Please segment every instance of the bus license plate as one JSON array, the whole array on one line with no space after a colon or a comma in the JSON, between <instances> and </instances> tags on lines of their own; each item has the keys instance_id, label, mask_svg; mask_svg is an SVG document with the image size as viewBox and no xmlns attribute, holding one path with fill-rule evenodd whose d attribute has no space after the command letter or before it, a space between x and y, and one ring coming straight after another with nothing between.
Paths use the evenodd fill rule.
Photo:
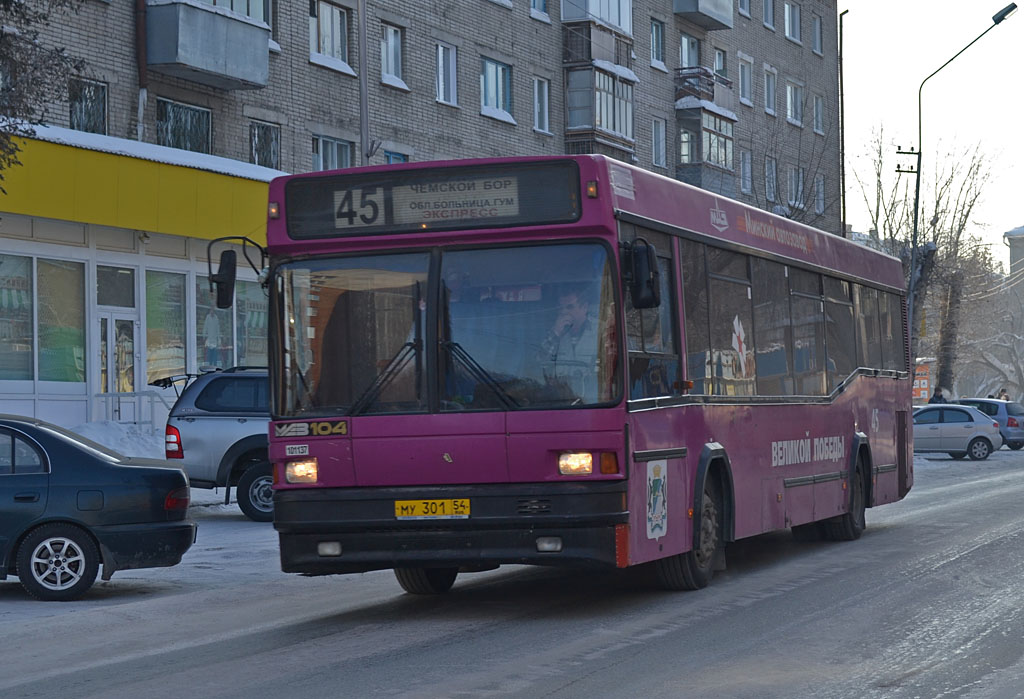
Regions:
<instances>
[{"instance_id":1,"label":"bus license plate","mask_svg":"<svg viewBox=\"0 0 1024 699\"><path fill-rule=\"evenodd\" d=\"M409 500L395 500L395 517L400 520L419 519L464 519L470 516L470 501L467 497L463 499Z\"/></svg>"}]
</instances>

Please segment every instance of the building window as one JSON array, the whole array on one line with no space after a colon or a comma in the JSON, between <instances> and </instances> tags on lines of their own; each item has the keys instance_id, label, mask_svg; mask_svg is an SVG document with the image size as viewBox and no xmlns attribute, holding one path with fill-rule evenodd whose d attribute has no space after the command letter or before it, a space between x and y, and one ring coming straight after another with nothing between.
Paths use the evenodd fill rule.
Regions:
<instances>
[{"instance_id":1,"label":"building window","mask_svg":"<svg viewBox=\"0 0 1024 699\"><path fill-rule=\"evenodd\" d=\"M566 108L567 114L568 128L593 128L593 101L594 95L593 78L590 70L577 70L567 72L567 104Z\"/></svg>"},{"instance_id":2,"label":"building window","mask_svg":"<svg viewBox=\"0 0 1024 699\"><path fill-rule=\"evenodd\" d=\"M92 133L106 134L106 104L107 88L105 83L82 79L71 78L68 82L70 113L70 125L71 129Z\"/></svg>"},{"instance_id":3,"label":"building window","mask_svg":"<svg viewBox=\"0 0 1024 699\"><path fill-rule=\"evenodd\" d=\"M738 0L738 10L740 14L750 17L750 0Z\"/></svg>"},{"instance_id":4,"label":"building window","mask_svg":"<svg viewBox=\"0 0 1024 699\"><path fill-rule=\"evenodd\" d=\"M49 381L83 383L86 379L85 324L85 264L70 261L37 259L38 287L37 291L38 377L39 381Z\"/></svg>"},{"instance_id":5,"label":"building window","mask_svg":"<svg viewBox=\"0 0 1024 699\"><path fill-rule=\"evenodd\" d=\"M774 30L775 26L774 20L775 6L774 0L763 0L763 20L764 26Z\"/></svg>"},{"instance_id":6,"label":"building window","mask_svg":"<svg viewBox=\"0 0 1024 699\"><path fill-rule=\"evenodd\" d=\"M594 74L595 78L595 127L633 139L633 84L620 80L611 74L596 70Z\"/></svg>"},{"instance_id":7,"label":"building window","mask_svg":"<svg viewBox=\"0 0 1024 699\"><path fill-rule=\"evenodd\" d=\"M776 202L777 198L777 166L776 159L771 157L766 157L765 162L765 197L768 202Z\"/></svg>"},{"instance_id":8,"label":"building window","mask_svg":"<svg viewBox=\"0 0 1024 699\"><path fill-rule=\"evenodd\" d=\"M148 270L146 274L146 347L147 361L146 366L147 384L159 378L186 373L186 327L185 308L186 275L167 272Z\"/></svg>"},{"instance_id":9,"label":"building window","mask_svg":"<svg viewBox=\"0 0 1024 699\"><path fill-rule=\"evenodd\" d=\"M651 62L653 66L664 68L664 23L658 20L651 19Z\"/></svg>"},{"instance_id":10,"label":"building window","mask_svg":"<svg viewBox=\"0 0 1024 699\"><path fill-rule=\"evenodd\" d=\"M741 192L748 194L752 194L752 153L749 151L741 151L740 156L740 182Z\"/></svg>"},{"instance_id":11,"label":"building window","mask_svg":"<svg viewBox=\"0 0 1024 699\"><path fill-rule=\"evenodd\" d=\"M258 282L240 281L236 283L236 294L235 305L237 336L237 364L245 366L268 366L268 301L267 294Z\"/></svg>"},{"instance_id":12,"label":"building window","mask_svg":"<svg viewBox=\"0 0 1024 699\"><path fill-rule=\"evenodd\" d=\"M605 23L611 24L621 29L627 34L632 34L632 27L631 20L634 0L573 0L572 2L560 2L562 20L600 20ZM507 4L511 5L511 0Z\"/></svg>"},{"instance_id":13,"label":"building window","mask_svg":"<svg viewBox=\"0 0 1024 699\"><path fill-rule=\"evenodd\" d=\"M716 74L723 77L727 77L726 53L724 50L716 48L714 54L714 70Z\"/></svg>"},{"instance_id":14,"label":"building window","mask_svg":"<svg viewBox=\"0 0 1024 699\"><path fill-rule=\"evenodd\" d=\"M695 38L684 33L681 37L680 50L680 67L686 68L689 67L697 67L700 65L699 46L699 41Z\"/></svg>"},{"instance_id":15,"label":"building window","mask_svg":"<svg viewBox=\"0 0 1024 699\"><path fill-rule=\"evenodd\" d=\"M659 118L652 119L652 162L654 166L663 167L666 165L666 145L665 141L666 131L666 120Z\"/></svg>"},{"instance_id":16,"label":"building window","mask_svg":"<svg viewBox=\"0 0 1024 699\"><path fill-rule=\"evenodd\" d=\"M739 79L739 98L744 104L752 105L752 76L753 64L751 60L741 58L738 63Z\"/></svg>"},{"instance_id":17,"label":"building window","mask_svg":"<svg viewBox=\"0 0 1024 699\"><path fill-rule=\"evenodd\" d=\"M457 47L442 43L437 43L437 89L436 100L442 103L452 105L457 105Z\"/></svg>"},{"instance_id":18,"label":"building window","mask_svg":"<svg viewBox=\"0 0 1024 699\"><path fill-rule=\"evenodd\" d=\"M680 129L680 163L685 164L692 164L700 162L696 147L697 141L695 133L687 129Z\"/></svg>"},{"instance_id":19,"label":"building window","mask_svg":"<svg viewBox=\"0 0 1024 699\"><path fill-rule=\"evenodd\" d=\"M223 368L234 365L233 314L232 309L217 309L216 304L216 294L210 291L208 277L196 275L196 313L197 347L197 367Z\"/></svg>"},{"instance_id":20,"label":"building window","mask_svg":"<svg viewBox=\"0 0 1024 699\"><path fill-rule=\"evenodd\" d=\"M157 103L157 140L159 145L208 154L211 152L211 110L158 98Z\"/></svg>"},{"instance_id":21,"label":"building window","mask_svg":"<svg viewBox=\"0 0 1024 699\"><path fill-rule=\"evenodd\" d=\"M534 77L533 82L534 110L534 129L541 132L550 133L549 114L549 94L550 84L548 80Z\"/></svg>"},{"instance_id":22,"label":"building window","mask_svg":"<svg viewBox=\"0 0 1024 699\"><path fill-rule=\"evenodd\" d=\"M0 356L3 360L0 364L0 380L33 380L33 325L35 314L33 302L33 266L31 257L0 254ZM78 297L70 296L71 301Z\"/></svg>"},{"instance_id":23,"label":"building window","mask_svg":"<svg viewBox=\"0 0 1024 699\"><path fill-rule=\"evenodd\" d=\"M790 2L784 3L785 37L799 43L801 39L800 14L800 5Z\"/></svg>"},{"instance_id":24,"label":"building window","mask_svg":"<svg viewBox=\"0 0 1024 699\"><path fill-rule=\"evenodd\" d=\"M805 169L797 166L791 166L788 171L788 202L791 207L803 209L804 205L804 190L803 192L804 183Z\"/></svg>"},{"instance_id":25,"label":"building window","mask_svg":"<svg viewBox=\"0 0 1024 699\"><path fill-rule=\"evenodd\" d=\"M270 24L270 14L268 10L268 4L267 0L203 0L203 1L216 6L226 8L255 20Z\"/></svg>"},{"instance_id":26,"label":"building window","mask_svg":"<svg viewBox=\"0 0 1024 699\"><path fill-rule=\"evenodd\" d=\"M775 109L776 103L776 74L774 69L767 69L764 75L764 107L766 112L772 115L776 113Z\"/></svg>"},{"instance_id":27,"label":"building window","mask_svg":"<svg viewBox=\"0 0 1024 699\"><path fill-rule=\"evenodd\" d=\"M409 162L409 156L406 154L385 150L384 153L385 162L388 164L402 163Z\"/></svg>"},{"instance_id":28,"label":"building window","mask_svg":"<svg viewBox=\"0 0 1024 699\"><path fill-rule=\"evenodd\" d=\"M812 14L812 50L818 54L823 54L822 27L822 21L821 17L815 14Z\"/></svg>"},{"instance_id":29,"label":"building window","mask_svg":"<svg viewBox=\"0 0 1024 699\"><path fill-rule=\"evenodd\" d=\"M310 3L310 53L327 56L348 63L348 12L344 9L329 3L323 1Z\"/></svg>"},{"instance_id":30,"label":"building window","mask_svg":"<svg viewBox=\"0 0 1024 699\"><path fill-rule=\"evenodd\" d=\"M402 28L387 24L382 24L381 45L381 61L382 81L387 84L404 89L408 89L402 78Z\"/></svg>"},{"instance_id":31,"label":"building window","mask_svg":"<svg viewBox=\"0 0 1024 699\"><path fill-rule=\"evenodd\" d=\"M251 121L250 126L250 155L252 163L265 167L276 169L280 169L280 149L281 131L279 125L255 121Z\"/></svg>"},{"instance_id":32,"label":"building window","mask_svg":"<svg viewBox=\"0 0 1024 699\"><path fill-rule=\"evenodd\" d=\"M483 58L481 76L481 108L483 114L502 119L510 120L512 111L512 66L487 58Z\"/></svg>"},{"instance_id":33,"label":"building window","mask_svg":"<svg viewBox=\"0 0 1024 699\"><path fill-rule=\"evenodd\" d=\"M816 133L824 135L824 98L820 95L813 95L813 128Z\"/></svg>"},{"instance_id":34,"label":"building window","mask_svg":"<svg viewBox=\"0 0 1024 699\"><path fill-rule=\"evenodd\" d=\"M349 141L320 136L313 136L312 143L312 171L328 170L351 167L351 154L353 144Z\"/></svg>"},{"instance_id":35,"label":"building window","mask_svg":"<svg viewBox=\"0 0 1024 699\"><path fill-rule=\"evenodd\" d=\"M540 13L547 14L547 0L531 0L531 10L533 10Z\"/></svg>"},{"instance_id":36,"label":"building window","mask_svg":"<svg viewBox=\"0 0 1024 699\"><path fill-rule=\"evenodd\" d=\"M733 122L710 112L704 111L702 115L703 155L704 161L722 168L731 170L733 166Z\"/></svg>"},{"instance_id":37,"label":"building window","mask_svg":"<svg viewBox=\"0 0 1024 699\"><path fill-rule=\"evenodd\" d=\"M823 175L815 175L815 182L814 209L816 214L820 215L824 213L825 209L825 183Z\"/></svg>"},{"instance_id":38,"label":"building window","mask_svg":"<svg viewBox=\"0 0 1024 699\"><path fill-rule=\"evenodd\" d=\"M787 82L786 90L787 120L795 125L802 126L803 104L803 87L797 84Z\"/></svg>"}]
</instances>

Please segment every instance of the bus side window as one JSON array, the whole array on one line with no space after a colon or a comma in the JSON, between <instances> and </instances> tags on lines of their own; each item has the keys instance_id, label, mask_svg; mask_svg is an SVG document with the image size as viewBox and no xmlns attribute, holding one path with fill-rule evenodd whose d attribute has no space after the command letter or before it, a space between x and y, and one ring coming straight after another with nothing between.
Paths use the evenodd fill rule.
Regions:
<instances>
[{"instance_id":1,"label":"bus side window","mask_svg":"<svg viewBox=\"0 0 1024 699\"><path fill-rule=\"evenodd\" d=\"M857 319L856 329L857 333L858 361L859 365L866 368L879 369L883 368L882 357L882 346L880 337L878 295L877 290L858 284L854 284Z\"/></svg>"},{"instance_id":2,"label":"bus side window","mask_svg":"<svg viewBox=\"0 0 1024 699\"><path fill-rule=\"evenodd\" d=\"M689 393L706 395L711 393L711 360L707 279L705 260L705 249L703 244L684 239L680 243L680 263L684 301L684 314L686 369L686 378L694 383Z\"/></svg>"},{"instance_id":3,"label":"bus side window","mask_svg":"<svg viewBox=\"0 0 1024 699\"><path fill-rule=\"evenodd\" d=\"M751 261L752 271L752 291L754 307L754 335L756 340L757 395L794 395L794 386L792 370L793 345L788 285L785 264L754 257Z\"/></svg>"},{"instance_id":4,"label":"bus side window","mask_svg":"<svg viewBox=\"0 0 1024 699\"><path fill-rule=\"evenodd\" d=\"M675 307L675 297L672 291L671 261L667 258L658 256L661 302L658 307L645 309L634 309L627 289L626 322L627 344L629 354L630 398L634 399L673 395L679 379L680 364L674 329Z\"/></svg>"}]
</instances>

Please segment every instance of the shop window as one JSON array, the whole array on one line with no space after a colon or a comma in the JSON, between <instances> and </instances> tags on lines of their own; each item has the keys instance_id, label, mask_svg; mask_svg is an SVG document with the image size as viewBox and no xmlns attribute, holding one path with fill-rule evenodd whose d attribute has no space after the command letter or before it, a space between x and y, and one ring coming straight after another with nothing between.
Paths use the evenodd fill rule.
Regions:
<instances>
[{"instance_id":1,"label":"shop window","mask_svg":"<svg viewBox=\"0 0 1024 699\"><path fill-rule=\"evenodd\" d=\"M39 379L43 381L84 382L86 377L85 344L85 277L84 264L77 262L39 259L37 263L38 283L38 353Z\"/></svg>"},{"instance_id":2,"label":"shop window","mask_svg":"<svg viewBox=\"0 0 1024 699\"><path fill-rule=\"evenodd\" d=\"M204 276L196 276L196 315L197 345L196 350L197 364L200 369L211 368L226 368L233 365L234 346L233 339L233 322L231 309L217 309L216 304L216 294L210 290L208 278Z\"/></svg>"},{"instance_id":3,"label":"shop window","mask_svg":"<svg viewBox=\"0 0 1024 699\"><path fill-rule=\"evenodd\" d=\"M27 257L0 254L0 380L31 380L33 376L33 326L32 259Z\"/></svg>"},{"instance_id":4,"label":"shop window","mask_svg":"<svg viewBox=\"0 0 1024 699\"><path fill-rule=\"evenodd\" d=\"M239 281L236 285L236 315L238 364L244 366L259 366L264 367L268 365L267 330L268 301L266 293L257 282Z\"/></svg>"},{"instance_id":5,"label":"shop window","mask_svg":"<svg viewBox=\"0 0 1024 699\"><path fill-rule=\"evenodd\" d=\"M182 274L154 271L146 271L146 292L147 384L159 378L186 373L185 291L186 277Z\"/></svg>"}]
</instances>

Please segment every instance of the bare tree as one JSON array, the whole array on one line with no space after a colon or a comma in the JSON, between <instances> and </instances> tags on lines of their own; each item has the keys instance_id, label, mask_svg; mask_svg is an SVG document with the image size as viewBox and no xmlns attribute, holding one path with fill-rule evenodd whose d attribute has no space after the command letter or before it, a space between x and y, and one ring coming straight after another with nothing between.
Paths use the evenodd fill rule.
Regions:
<instances>
[{"instance_id":1,"label":"bare tree","mask_svg":"<svg viewBox=\"0 0 1024 699\"><path fill-rule=\"evenodd\" d=\"M3 172L20 163L17 155L19 151L18 138L34 135L33 127L46 122L47 104L66 94L68 75L82 71L83 62L69 55L63 47L47 47L40 40L40 33L56 15L65 16L70 12L76 11L82 0L0 0L0 182L4 179Z\"/></svg>"}]
</instances>

